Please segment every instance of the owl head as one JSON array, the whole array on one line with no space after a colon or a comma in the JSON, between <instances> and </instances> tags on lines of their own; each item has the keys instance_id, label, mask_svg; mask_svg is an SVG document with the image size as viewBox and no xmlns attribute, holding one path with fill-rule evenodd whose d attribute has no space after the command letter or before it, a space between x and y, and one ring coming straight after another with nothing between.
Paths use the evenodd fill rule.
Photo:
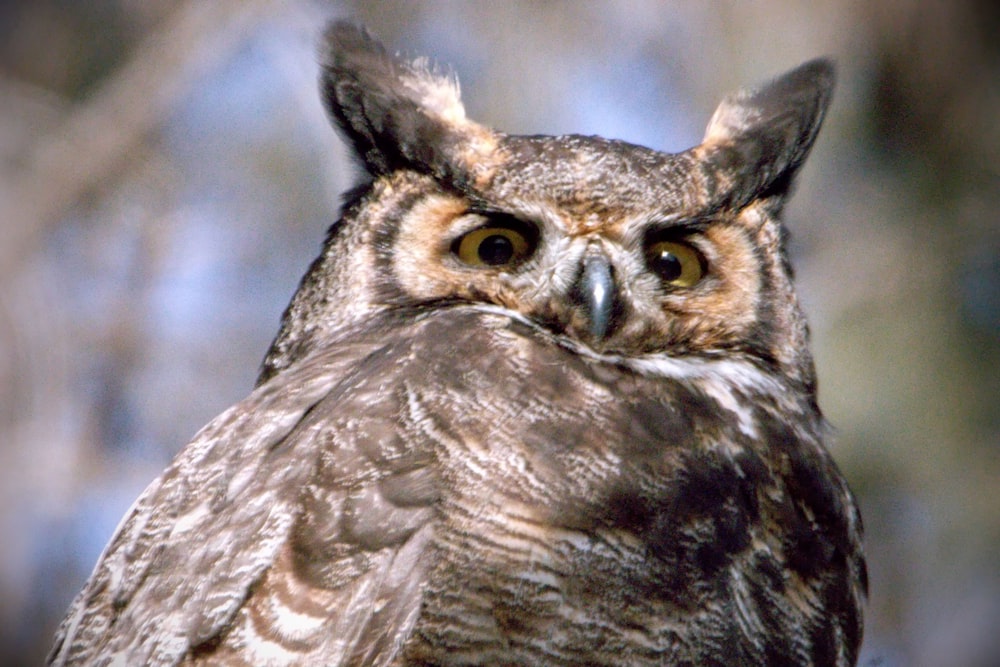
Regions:
<instances>
[{"instance_id":1,"label":"owl head","mask_svg":"<svg viewBox=\"0 0 1000 667\"><path fill-rule=\"evenodd\" d=\"M284 316L282 328L265 360L262 381L295 362L314 346L375 311L398 308L417 317L422 310L471 305L503 310L569 345L611 360L669 356L728 357L739 355L811 390L814 380L805 322L794 296L779 215L795 175L811 147L829 102L834 82L833 66L826 60L812 60L758 88L740 91L725 98L710 120L701 144L674 155L616 140L590 136L514 136L491 129L466 118L457 80L424 61L393 57L365 31L347 23L335 23L327 30L320 88L331 115L363 165L367 178L348 198L342 214Z\"/></svg>"}]
</instances>

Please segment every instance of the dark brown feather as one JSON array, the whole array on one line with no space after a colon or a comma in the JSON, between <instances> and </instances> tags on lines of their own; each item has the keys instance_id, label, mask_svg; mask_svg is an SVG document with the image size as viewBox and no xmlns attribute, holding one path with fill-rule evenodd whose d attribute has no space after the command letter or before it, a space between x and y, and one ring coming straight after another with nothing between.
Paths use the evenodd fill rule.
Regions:
<instances>
[{"instance_id":1,"label":"dark brown feather","mask_svg":"<svg viewBox=\"0 0 1000 667\"><path fill-rule=\"evenodd\" d=\"M366 33L340 23L330 29L323 84L333 115L375 177L349 205L288 308L255 392L205 427L128 513L60 630L49 664L250 665L854 665L860 642L866 581L860 518L847 485L827 452L804 316L796 302L778 214L792 178L815 138L832 89L832 68L822 60L808 64L762 88L731 96L721 105L702 145L675 156L597 137L508 137L465 120L454 82L418 63L392 57ZM524 254L511 264L474 266L454 252L465 234L505 223L523 232ZM667 237L703 259L694 284L674 285L649 268L649 242ZM589 329L578 296L588 261L603 267L599 286L611 292L613 318Z\"/></svg>"}]
</instances>

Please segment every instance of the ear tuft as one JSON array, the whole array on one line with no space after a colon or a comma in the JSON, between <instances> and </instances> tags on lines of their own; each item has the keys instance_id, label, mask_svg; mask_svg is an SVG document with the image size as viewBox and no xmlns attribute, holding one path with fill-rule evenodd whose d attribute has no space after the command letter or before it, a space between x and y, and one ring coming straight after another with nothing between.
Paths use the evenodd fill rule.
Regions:
<instances>
[{"instance_id":1,"label":"ear tuft","mask_svg":"<svg viewBox=\"0 0 1000 667\"><path fill-rule=\"evenodd\" d=\"M350 141L369 172L377 176L402 168L410 168L450 180L461 179L466 167L460 159L465 143L489 132L466 120L457 79L453 74L442 74L424 58L408 60L393 56L364 29L347 22L337 22L330 25L325 34L326 45L322 61L321 89L329 111L338 126Z\"/></svg>"},{"instance_id":2,"label":"ear tuft","mask_svg":"<svg viewBox=\"0 0 1000 667\"><path fill-rule=\"evenodd\" d=\"M738 207L755 198L786 194L795 174L809 153L829 105L835 83L835 67L829 59L816 59L807 62L758 88L741 90L726 97L713 114L700 149L715 157L720 169L733 172L721 180L732 184L732 190L724 195L730 205Z\"/></svg>"},{"instance_id":3,"label":"ear tuft","mask_svg":"<svg viewBox=\"0 0 1000 667\"><path fill-rule=\"evenodd\" d=\"M406 64L408 71L401 72L400 81L412 92L414 101L428 113L439 117L447 122L460 123L466 120L464 107L461 101L459 79L453 72L440 72L431 62L429 58L421 57Z\"/></svg>"}]
</instances>

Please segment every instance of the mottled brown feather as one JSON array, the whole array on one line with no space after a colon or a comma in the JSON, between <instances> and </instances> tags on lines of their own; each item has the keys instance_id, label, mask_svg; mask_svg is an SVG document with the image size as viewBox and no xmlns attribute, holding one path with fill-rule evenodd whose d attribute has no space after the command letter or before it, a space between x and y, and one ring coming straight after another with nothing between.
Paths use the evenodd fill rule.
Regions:
<instances>
[{"instance_id":1,"label":"mottled brown feather","mask_svg":"<svg viewBox=\"0 0 1000 667\"><path fill-rule=\"evenodd\" d=\"M726 97L699 147L674 155L597 137L520 137L501 134L465 119L456 81L421 62L393 57L365 32L344 23L328 29L322 88L331 113L373 178L353 195L287 310L254 392L203 429L129 512L59 631L49 664L250 665L854 665L860 643L866 579L858 509L826 446L805 319L797 303L778 214L819 127L833 89L833 68L815 60L759 88ZM500 227L523 236L524 254L496 264L471 262L456 250L468 233ZM683 243L700 259L697 280L680 286L656 271L649 248L662 238Z\"/></svg>"}]
</instances>

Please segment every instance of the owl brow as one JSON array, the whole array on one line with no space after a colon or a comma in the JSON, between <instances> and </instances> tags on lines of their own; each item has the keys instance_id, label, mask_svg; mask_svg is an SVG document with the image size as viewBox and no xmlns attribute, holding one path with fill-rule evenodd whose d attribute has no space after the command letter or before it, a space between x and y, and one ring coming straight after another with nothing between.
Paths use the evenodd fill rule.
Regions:
<instances>
[{"instance_id":1,"label":"owl brow","mask_svg":"<svg viewBox=\"0 0 1000 667\"><path fill-rule=\"evenodd\" d=\"M536 230L538 226L535 222L510 212L490 207L473 204L466 209L464 215L473 215L480 216L486 219L488 225L494 225L504 227L508 227L520 230L526 228L530 231Z\"/></svg>"},{"instance_id":2,"label":"owl brow","mask_svg":"<svg viewBox=\"0 0 1000 667\"><path fill-rule=\"evenodd\" d=\"M471 202L465 211L465 215L477 215L490 218L507 215L507 216L512 215L508 212L503 210L489 205L485 203L477 202Z\"/></svg>"},{"instance_id":3,"label":"owl brow","mask_svg":"<svg viewBox=\"0 0 1000 667\"><path fill-rule=\"evenodd\" d=\"M558 211L542 202L534 201L520 201L515 205L500 207L495 206L486 199L480 197L466 196L469 200L468 213L475 213L489 217L500 216L509 216L524 224L529 225L539 230L552 227L565 230L565 223Z\"/></svg>"},{"instance_id":4,"label":"owl brow","mask_svg":"<svg viewBox=\"0 0 1000 667\"><path fill-rule=\"evenodd\" d=\"M694 219L684 219L666 220L658 219L646 226L643 232L644 242L682 238L703 232L717 220L709 218L696 218Z\"/></svg>"}]
</instances>

